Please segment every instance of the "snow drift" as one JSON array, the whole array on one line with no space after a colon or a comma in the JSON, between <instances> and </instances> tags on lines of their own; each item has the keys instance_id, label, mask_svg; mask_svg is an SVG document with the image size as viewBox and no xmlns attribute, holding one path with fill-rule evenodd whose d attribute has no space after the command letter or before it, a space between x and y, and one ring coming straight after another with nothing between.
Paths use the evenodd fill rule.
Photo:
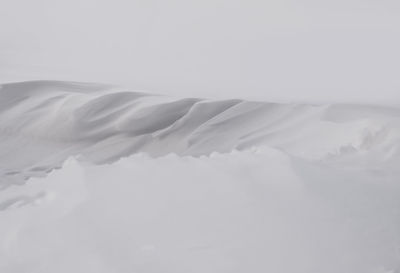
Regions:
<instances>
[{"instance_id":1,"label":"snow drift","mask_svg":"<svg viewBox=\"0 0 400 273\"><path fill-rule=\"evenodd\" d=\"M400 108L383 106L282 104L236 100L211 100L195 98L176 98L131 91L117 87L95 84L38 81L5 84L0 87L0 246L0 272L61 272L247 272L306 273L313 272L354 273L397 272L400 268L400 147Z\"/></svg>"},{"instance_id":2,"label":"snow drift","mask_svg":"<svg viewBox=\"0 0 400 273\"><path fill-rule=\"evenodd\" d=\"M362 170L343 170L291 159L280 151L269 149L261 149L227 154L214 154L210 157L182 157L170 155L155 159L141 154L119 161L111 165L95 166L68 160L62 170L52 172L46 179L33 179L23 187L14 187L7 190L18 196L0 215L0 272L14 273L91 272L96 273L121 272L195 272L249 272L306 273L310 272L343 273L388 273L400 269L400 186L397 176L371 174Z\"/></svg>"},{"instance_id":3,"label":"snow drift","mask_svg":"<svg viewBox=\"0 0 400 273\"><path fill-rule=\"evenodd\" d=\"M326 105L282 104L233 100L216 101L194 98L175 98L138 92L127 91L121 88L95 84L39 81L5 84L0 87L0 160L3 173L0 177L7 177L0 185L11 183L13 177L20 174L26 177L52 169L55 165L59 166L70 155L80 155L93 163L110 163L122 157L139 152L144 152L153 156L159 156L171 153L194 156L207 155L213 152L228 152L234 149L243 150L257 146L265 145L279 149L293 156L311 159L322 159L343 154L356 156L362 153L376 154L370 158L388 161L399 156L400 130L400 108L348 105Z\"/></svg>"}]
</instances>

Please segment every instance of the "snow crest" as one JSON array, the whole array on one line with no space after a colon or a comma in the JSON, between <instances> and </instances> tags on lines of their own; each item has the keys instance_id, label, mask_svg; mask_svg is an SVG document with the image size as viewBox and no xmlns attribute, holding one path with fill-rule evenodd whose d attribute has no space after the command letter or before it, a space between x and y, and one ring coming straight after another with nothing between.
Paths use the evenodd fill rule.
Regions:
<instances>
[{"instance_id":1,"label":"snow crest","mask_svg":"<svg viewBox=\"0 0 400 273\"><path fill-rule=\"evenodd\" d=\"M107 85L67 82L38 81L5 84L0 87L0 272L13 273L83 272L87 273L164 272L246 272L307 273L314 272L337 273L377 273L400 272L400 170L400 108L391 107L341 104L331 105L285 104L246 101L235 99L217 101L197 98L177 98L132 91Z\"/></svg>"},{"instance_id":2,"label":"snow crest","mask_svg":"<svg viewBox=\"0 0 400 273\"><path fill-rule=\"evenodd\" d=\"M0 89L0 159L2 172L0 186L15 183L21 183L25 178L36 175L42 175L57 166L70 156L77 156L95 163L109 163L138 152L143 152L155 157L173 153L183 156L195 156L208 155L214 152L226 153L235 149L244 150L254 147L267 146L279 149L292 156L315 160L335 159L338 155L357 156L364 153L375 154L371 158L377 159L376 164L392 160L400 155L400 108L351 105L325 105L283 104L237 100L233 99L219 101L194 98L175 98L132 91L106 85L68 82L43 81L3 84Z\"/></svg>"}]
</instances>

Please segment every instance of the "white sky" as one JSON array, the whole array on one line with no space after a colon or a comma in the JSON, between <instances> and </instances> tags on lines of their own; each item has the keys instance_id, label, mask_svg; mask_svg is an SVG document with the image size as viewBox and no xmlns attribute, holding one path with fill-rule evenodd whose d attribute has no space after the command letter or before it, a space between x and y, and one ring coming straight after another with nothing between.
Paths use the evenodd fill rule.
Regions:
<instances>
[{"instance_id":1,"label":"white sky","mask_svg":"<svg viewBox=\"0 0 400 273\"><path fill-rule=\"evenodd\" d=\"M383 101L400 103L400 1L389 0L229 0L47 0L0 0L0 81L47 79L89 81L122 84L137 89L188 96L229 97L270 100L336 101L341 100L369 102Z\"/></svg>"}]
</instances>

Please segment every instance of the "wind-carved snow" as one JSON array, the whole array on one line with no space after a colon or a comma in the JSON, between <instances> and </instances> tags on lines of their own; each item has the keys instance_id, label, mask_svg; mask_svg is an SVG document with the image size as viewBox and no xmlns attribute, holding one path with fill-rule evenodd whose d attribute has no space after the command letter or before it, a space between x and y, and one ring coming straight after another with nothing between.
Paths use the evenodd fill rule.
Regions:
<instances>
[{"instance_id":1,"label":"wind-carved snow","mask_svg":"<svg viewBox=\"0 0 400 273\"><path fill-rule=\"evenodd\" d=\"M363 151L369 153L376 153L383 157L389 154L391 158L399 156L400 124L400 108L346 105L308 105L282 104L233 100L215 101L195 98L185 99L127 91L103 85L59 82L25 82L3 85L0 90L0 117L1 161L4 172L2 176L15 176L28 177L36 173L51 170L55 163L59 165L69 156L78 154L89 161L97 163L110 163L120 158L139 152L144 152L156 157L170 153L195 156L208 155L213 152L229 152L234 149L243 150L262 145L278 148L291 155L311 159L322 159L330 155Z\"/></svg>"},{"instance_id":2,"label":"wind-carved snow","mask_svg":"<svg viewBox=\"0 0 400 273\"><path fill-rule=\"evenodd\" d=\"M4 84L0 90L0 272L86 272L271 272L282 273L305 272L360 273L397 272L400 266L400 108L380 106L283 104L245 101L234 99L218 101L194 98L175 98L132 91L106 85L40 81Z\"/></svg>"}]
</instances>

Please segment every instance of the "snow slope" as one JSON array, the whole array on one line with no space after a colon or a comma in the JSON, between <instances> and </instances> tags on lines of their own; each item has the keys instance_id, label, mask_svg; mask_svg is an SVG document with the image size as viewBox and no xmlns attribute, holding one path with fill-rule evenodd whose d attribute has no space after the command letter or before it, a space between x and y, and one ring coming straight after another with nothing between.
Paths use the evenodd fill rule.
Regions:
<instances>
[{"instance_id":1,"label":"snow slope","mask_svg":"<svg viewBox=\"0 0 400 273\"><path fill-rule=\"evenodd\" d=\"M339 154L351 155L360 153L379 154L379 159L388 160L399 156L400 125L400 108L347 105L325 105L281 104L235 100L226 100L216 101L194 98L175 98L138 92L133 92L104 85L61 82L43 82L8 83L0 87L0 134L1 166L4 172L1 177L24 173L29 177L32 173L50 170L55 164L60 165L67 157L78 154L94 163L108 163L137 152L144 152L156 157L170 153L196 156L209 154L213 152L228 152L234 149L243 150L256 146L265 145L280 149L291 155L311 159L334 157Z\"/></svg>"},{"instance_id":2,"label":"snow slope","mask_svg":"<svg viewBox=\"0 0 400 273\"><path fill-rule=\"evenodd\" d=\"M400 268L400 141L400 107L335 104L331 105L283 104L245 101L232 99L219 101L195 98L177 98L132 91L105 85L67 82L37 81L5 84L0 89L0 272L97 272L249 272L304 273L315 272L350 273L397 272Z\"/></svg>"}]
</instances>

